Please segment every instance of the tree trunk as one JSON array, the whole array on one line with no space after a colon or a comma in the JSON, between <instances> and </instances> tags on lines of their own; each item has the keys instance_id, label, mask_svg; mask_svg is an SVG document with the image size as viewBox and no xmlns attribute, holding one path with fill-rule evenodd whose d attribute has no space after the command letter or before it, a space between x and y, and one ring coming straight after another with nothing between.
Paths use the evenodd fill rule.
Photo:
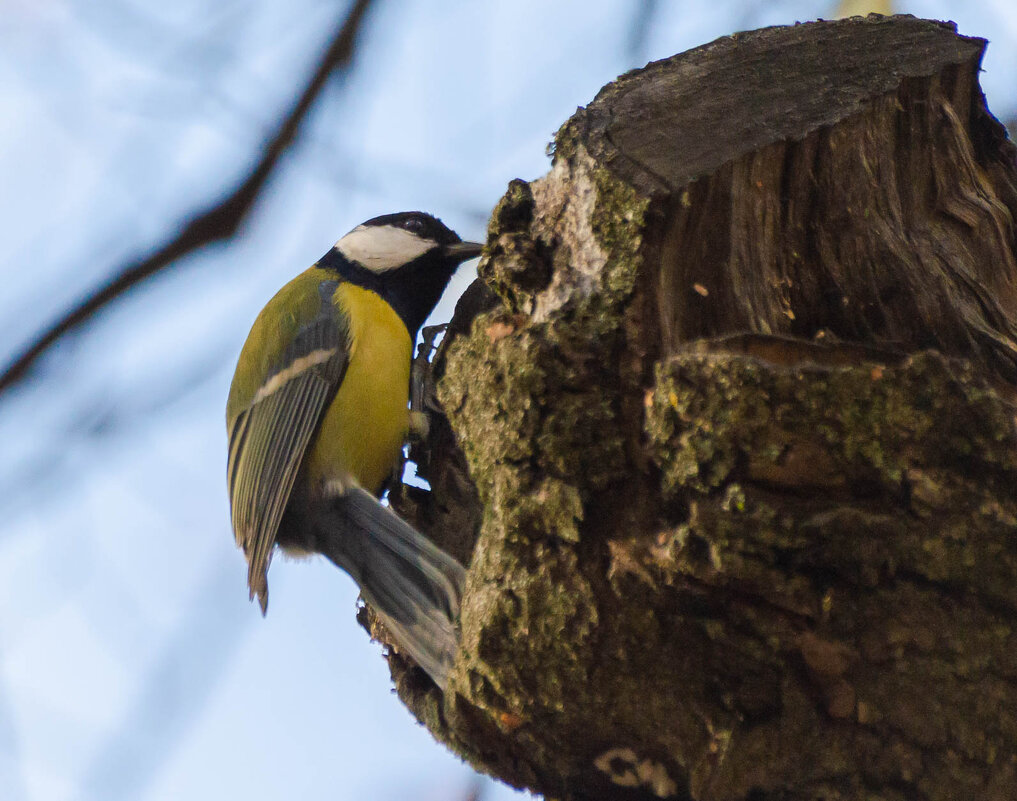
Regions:
<instances>
[{"instance_id":1,"label":"tree trunk","mask_svg":"<svg viewBox=\"0 0 1017 801\"><path fill-rule=\"evenodd\" d=\"M406 516L471 563L462 617L462 649L445 696L395 654L390 660L400 696L433 733L474 765L512 784L562 799L1011 799L1017 797L1017 409L1017 270L1014 220L1017 192L1014 149L984 104L977 78L985 41L958 36L950 24L873 16L740 33L631 73L608 86L558 131L551 172L530 184L514 180L492 216L479 285L462 302L433 368L432 438L414 452L432 492L404 488L394 501Z\"/></svg>"}]
</instances>

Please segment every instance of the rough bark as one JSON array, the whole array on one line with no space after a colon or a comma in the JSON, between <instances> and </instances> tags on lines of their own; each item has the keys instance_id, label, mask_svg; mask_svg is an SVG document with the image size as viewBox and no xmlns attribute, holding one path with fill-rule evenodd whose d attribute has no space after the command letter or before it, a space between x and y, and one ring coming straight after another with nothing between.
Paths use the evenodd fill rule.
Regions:
<instances>
[{"instance_id":1,"label":"rough bark","mask_svg":"<svg viewBox=\"0 0 1017 801\"><path fill-rule=\"evenodd\" d=\"M436 361L430 445L414 452L432 492L403 490L400 509L471 562L462 617L462 650L445 696L395 654L390 660L400 696L433 733L476 766L512 784L562 799L1006 799L1017 797L1017 430L1013 387L1017 379L1017 174L1013 148L984 103L976 78L985 41L958 36L951 26L901 16L765 29L730 37L625 75L562 126L549 175L531 183L514 180L492 216L479 285L462 304Z\"/></svg>"}]
</instances>

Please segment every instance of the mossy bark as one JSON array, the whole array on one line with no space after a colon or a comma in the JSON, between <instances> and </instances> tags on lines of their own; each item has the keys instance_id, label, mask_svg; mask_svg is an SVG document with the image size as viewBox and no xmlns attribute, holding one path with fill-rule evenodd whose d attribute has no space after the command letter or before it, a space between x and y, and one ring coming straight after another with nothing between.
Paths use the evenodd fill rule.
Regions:
<instances>
[{"instance_id":1,"label":"mossy bark","mask_svg":"<svg viewBox=\"0 0 1017 801\"><path fill-rule=\"evenodd\" d=\"M950 26L907 18L869 18L758 31L727 38L621 77L561 128L550 174L531 183L513 181L492 217L479 285L461 305L433 368L431 440L413 451L432 490L396 493L399 509L470 563L459 658L444 696L397 654L390 660L400 696L437 737L476 766L510 783L561 799L940 799L1017 797L1017 423L1017 268L1014 230L1017 190L1014 150L985 107L976 79L984 42L958 36Z\"/></svg>"}]
</instances>

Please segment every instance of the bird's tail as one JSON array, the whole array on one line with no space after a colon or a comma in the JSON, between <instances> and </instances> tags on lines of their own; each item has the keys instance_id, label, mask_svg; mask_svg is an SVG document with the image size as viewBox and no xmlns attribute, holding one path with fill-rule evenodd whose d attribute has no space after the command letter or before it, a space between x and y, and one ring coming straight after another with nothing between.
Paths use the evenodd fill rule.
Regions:
<instances>
[{"instance_id":1,"label":"bird's tail","mask_svg":"<svg viewBox=\"0 0 1017 801\"><path fill-rule=\"evenodd\" d=\"M401 650L408 654L443 690L458 647L457 621L465 576L464 567L366 491L358 487L351 487L329 501L316 522L316 537L319 550L357 582L364 598L375 610Z\"/></svg>"}]
</instances>

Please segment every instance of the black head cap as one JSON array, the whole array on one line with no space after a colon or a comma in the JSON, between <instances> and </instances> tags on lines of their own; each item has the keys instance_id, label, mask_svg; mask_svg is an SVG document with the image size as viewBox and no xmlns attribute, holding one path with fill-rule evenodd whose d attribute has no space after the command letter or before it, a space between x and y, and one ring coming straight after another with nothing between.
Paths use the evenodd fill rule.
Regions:
<instances>
[{"instance_id":1,"label":"black head cap","mask_svg":"<svg viewBox=\"0 0 1017 801\"><path fill-rule=\"evenodd\" d=\"M448 245L460 242L461 238L437 218L427 213L419 211L408 211L377 216L364 222L362 226L389 226L403 229L422 238L436 242L440 245Z\"/></svg>"}]
</instances>

